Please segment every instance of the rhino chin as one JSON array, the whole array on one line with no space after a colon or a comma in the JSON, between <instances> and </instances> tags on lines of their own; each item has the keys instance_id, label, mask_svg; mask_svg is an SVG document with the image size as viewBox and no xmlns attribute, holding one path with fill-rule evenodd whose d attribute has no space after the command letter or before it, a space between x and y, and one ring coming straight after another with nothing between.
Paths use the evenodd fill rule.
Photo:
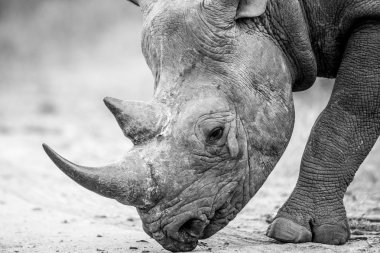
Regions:
<instances>
[{"instance_id":1,"label":"rhino chin","mask_svg":"<svg viewBox=\"0 0 380 253\"><path fill-rule=\"evenodd\" d=\"M191 242L186 243L175 241L177 240L169 240L171 241L164 244L160 244L167 250L173 252L185 252L192 251L196 248L198 244L198 240Z\"/></svg>"},{"instance_id":2,"label":"rhino chin","mask_svg":"<svg viewBox=\"0 0 380 253\"><path fill-rule=\"evenodd\" d=\"M192 251L197 247L199 240L207 239L216 233L221 229L228 224L214 223L207 223L209 222L203 224L204 228L202 230L201 234L197 235L194 235L188 232L186 228L187 226L196 226L195 221L189 221L184 224L176 234L175 238L171 237L167 238L164 240L158 242L167 250L174 252L179 252ZM189 222L194 224L189 225Z\"/></svg>"}]
</instances>

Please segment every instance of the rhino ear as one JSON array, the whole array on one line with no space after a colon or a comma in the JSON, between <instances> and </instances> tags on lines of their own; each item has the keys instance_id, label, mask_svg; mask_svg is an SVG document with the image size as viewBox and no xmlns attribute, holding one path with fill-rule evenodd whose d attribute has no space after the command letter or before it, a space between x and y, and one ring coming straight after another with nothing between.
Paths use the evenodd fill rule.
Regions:
<instances>
[{"instance_id":1,"label":"rhino ear","mask_svg":"<svg viewBox=\"0 0 380 253\"><path fill-rule=\"evenodd\" d=\"M237 11L236 15L235 20L242 18L250 18L257 17L261 15L265 12L268 0L240 0Z\"/></svg>"},{"instance_id":2,"label":"rhino ear","mask_svg":"<svg viewBox=\"0 0 380 253\"><path fill-rule=\"evenodd\" d=\"M139 1L140 0L129 0L129 1L138 6L140 6Z\"/></svg>"}]
</instances>

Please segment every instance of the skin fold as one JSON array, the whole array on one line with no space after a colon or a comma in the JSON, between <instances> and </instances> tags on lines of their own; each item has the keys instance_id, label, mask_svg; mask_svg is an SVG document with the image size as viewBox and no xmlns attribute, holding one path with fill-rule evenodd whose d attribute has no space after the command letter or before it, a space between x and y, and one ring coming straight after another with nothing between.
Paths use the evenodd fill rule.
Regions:
<instances>
[{"instance_id":1,"label":"skin fold","mask_svg":"<svg viewBox=\"0 0 380 253\"><path fill-rule=\"evenodd\" d=\"M155 79L154 99L151 103L129 102L106 97L105 103L115 116L125 136L132 140L134 147L118 163L100 168L87 168L68 162L44 144L45 151L57 166L72 179L88 189L127 205L135 206L142 220L144 231L169 251L191 251L197 246L198 240L210 237L228 224L258 191L284 152L293 131L294 111L292 92L305 90L313 84L317 76L337 78L330 102L315 124L303 156L299 180L291 196L280 210L267 232L268 236L284 242L315 242L331 244L344 244L350 236L343 201L343 196L356 171L378 138L380 129L380 3L375 1L359 1L259 0L142 0L133 2L140 7L143 16L142 51Z\"/></svg>"}]
</instances>

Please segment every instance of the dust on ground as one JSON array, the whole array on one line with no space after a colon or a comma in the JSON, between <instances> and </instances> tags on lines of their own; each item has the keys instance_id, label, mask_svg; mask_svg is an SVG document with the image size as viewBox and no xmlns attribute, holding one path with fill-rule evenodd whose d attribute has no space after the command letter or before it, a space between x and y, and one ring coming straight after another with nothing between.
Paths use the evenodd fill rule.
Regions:
<instances>
[{"instance_id":1,"label":"dust on ground","mask_svg":"<svg viewBox=\"0 0 380 253\"><path fill-rule=\"evenodd\" d=\"M140 52L141 13L124 1L69 1L19 0L21 1L0 1L0 235L0 252L165 252L162 248L142 231L141 222L135 209L101 197L78 186L55 167L42 150L42 142L48 143L64 156L79 164L92 165L106 164L119 158L132 145L123 136L114 119L102 103L102 97L109 96L132 100L148 100L152 97L153 80ZM296 114L296 123L292 139L286 152L263 187L230 225L211 238L200 242L195 252L380 252L380 146L376 146L359 171L344 198L353 233L349 242L343 246L331 246L311 243L301 244L281 244L265 236L266 229L276 211L284 203L294 187L298 175L301 156L312 125L319 113L327 103L332 87L332 81L321 80L309 91L295 94Z\"/></svg>"}]
</instances>

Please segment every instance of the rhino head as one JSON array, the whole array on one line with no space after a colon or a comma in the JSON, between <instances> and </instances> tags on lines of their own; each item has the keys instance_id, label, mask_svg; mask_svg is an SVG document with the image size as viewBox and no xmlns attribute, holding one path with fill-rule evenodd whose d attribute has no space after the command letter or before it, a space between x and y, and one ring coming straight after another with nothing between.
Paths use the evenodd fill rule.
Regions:
<instances>
[{"instance_id":1,"label":"rhino head","mask_svg":"<svg viewBox=\"0 0 380 253\"><path fill-rule=\"evenodd\" d=\"M114 115L125 135L132 140L134 146L118 163L98 168L85 167L70 163L44 144L45 150L54 163L66 174L82 186L103 196L115 199L124 204L136 207L143 223L143 230L167 249L173 251L190 251L196 247L198 240L210 237L229 223L246 204L262 185L285 150L293 129L294 115L291 86L294 80L287 58L271 37L264 34L259 23L254 27L247 27L247 23L238 21L247 17L257 17L264 14L267 2L259 0L179 0L172 1L157 0L142 0L134 3L140 5L144 18L142 46L145 58L155 77L155 92L153 101L149 103L123 101L112 98L105 98L104 102Z\"/></svg>"}]
</instances>

